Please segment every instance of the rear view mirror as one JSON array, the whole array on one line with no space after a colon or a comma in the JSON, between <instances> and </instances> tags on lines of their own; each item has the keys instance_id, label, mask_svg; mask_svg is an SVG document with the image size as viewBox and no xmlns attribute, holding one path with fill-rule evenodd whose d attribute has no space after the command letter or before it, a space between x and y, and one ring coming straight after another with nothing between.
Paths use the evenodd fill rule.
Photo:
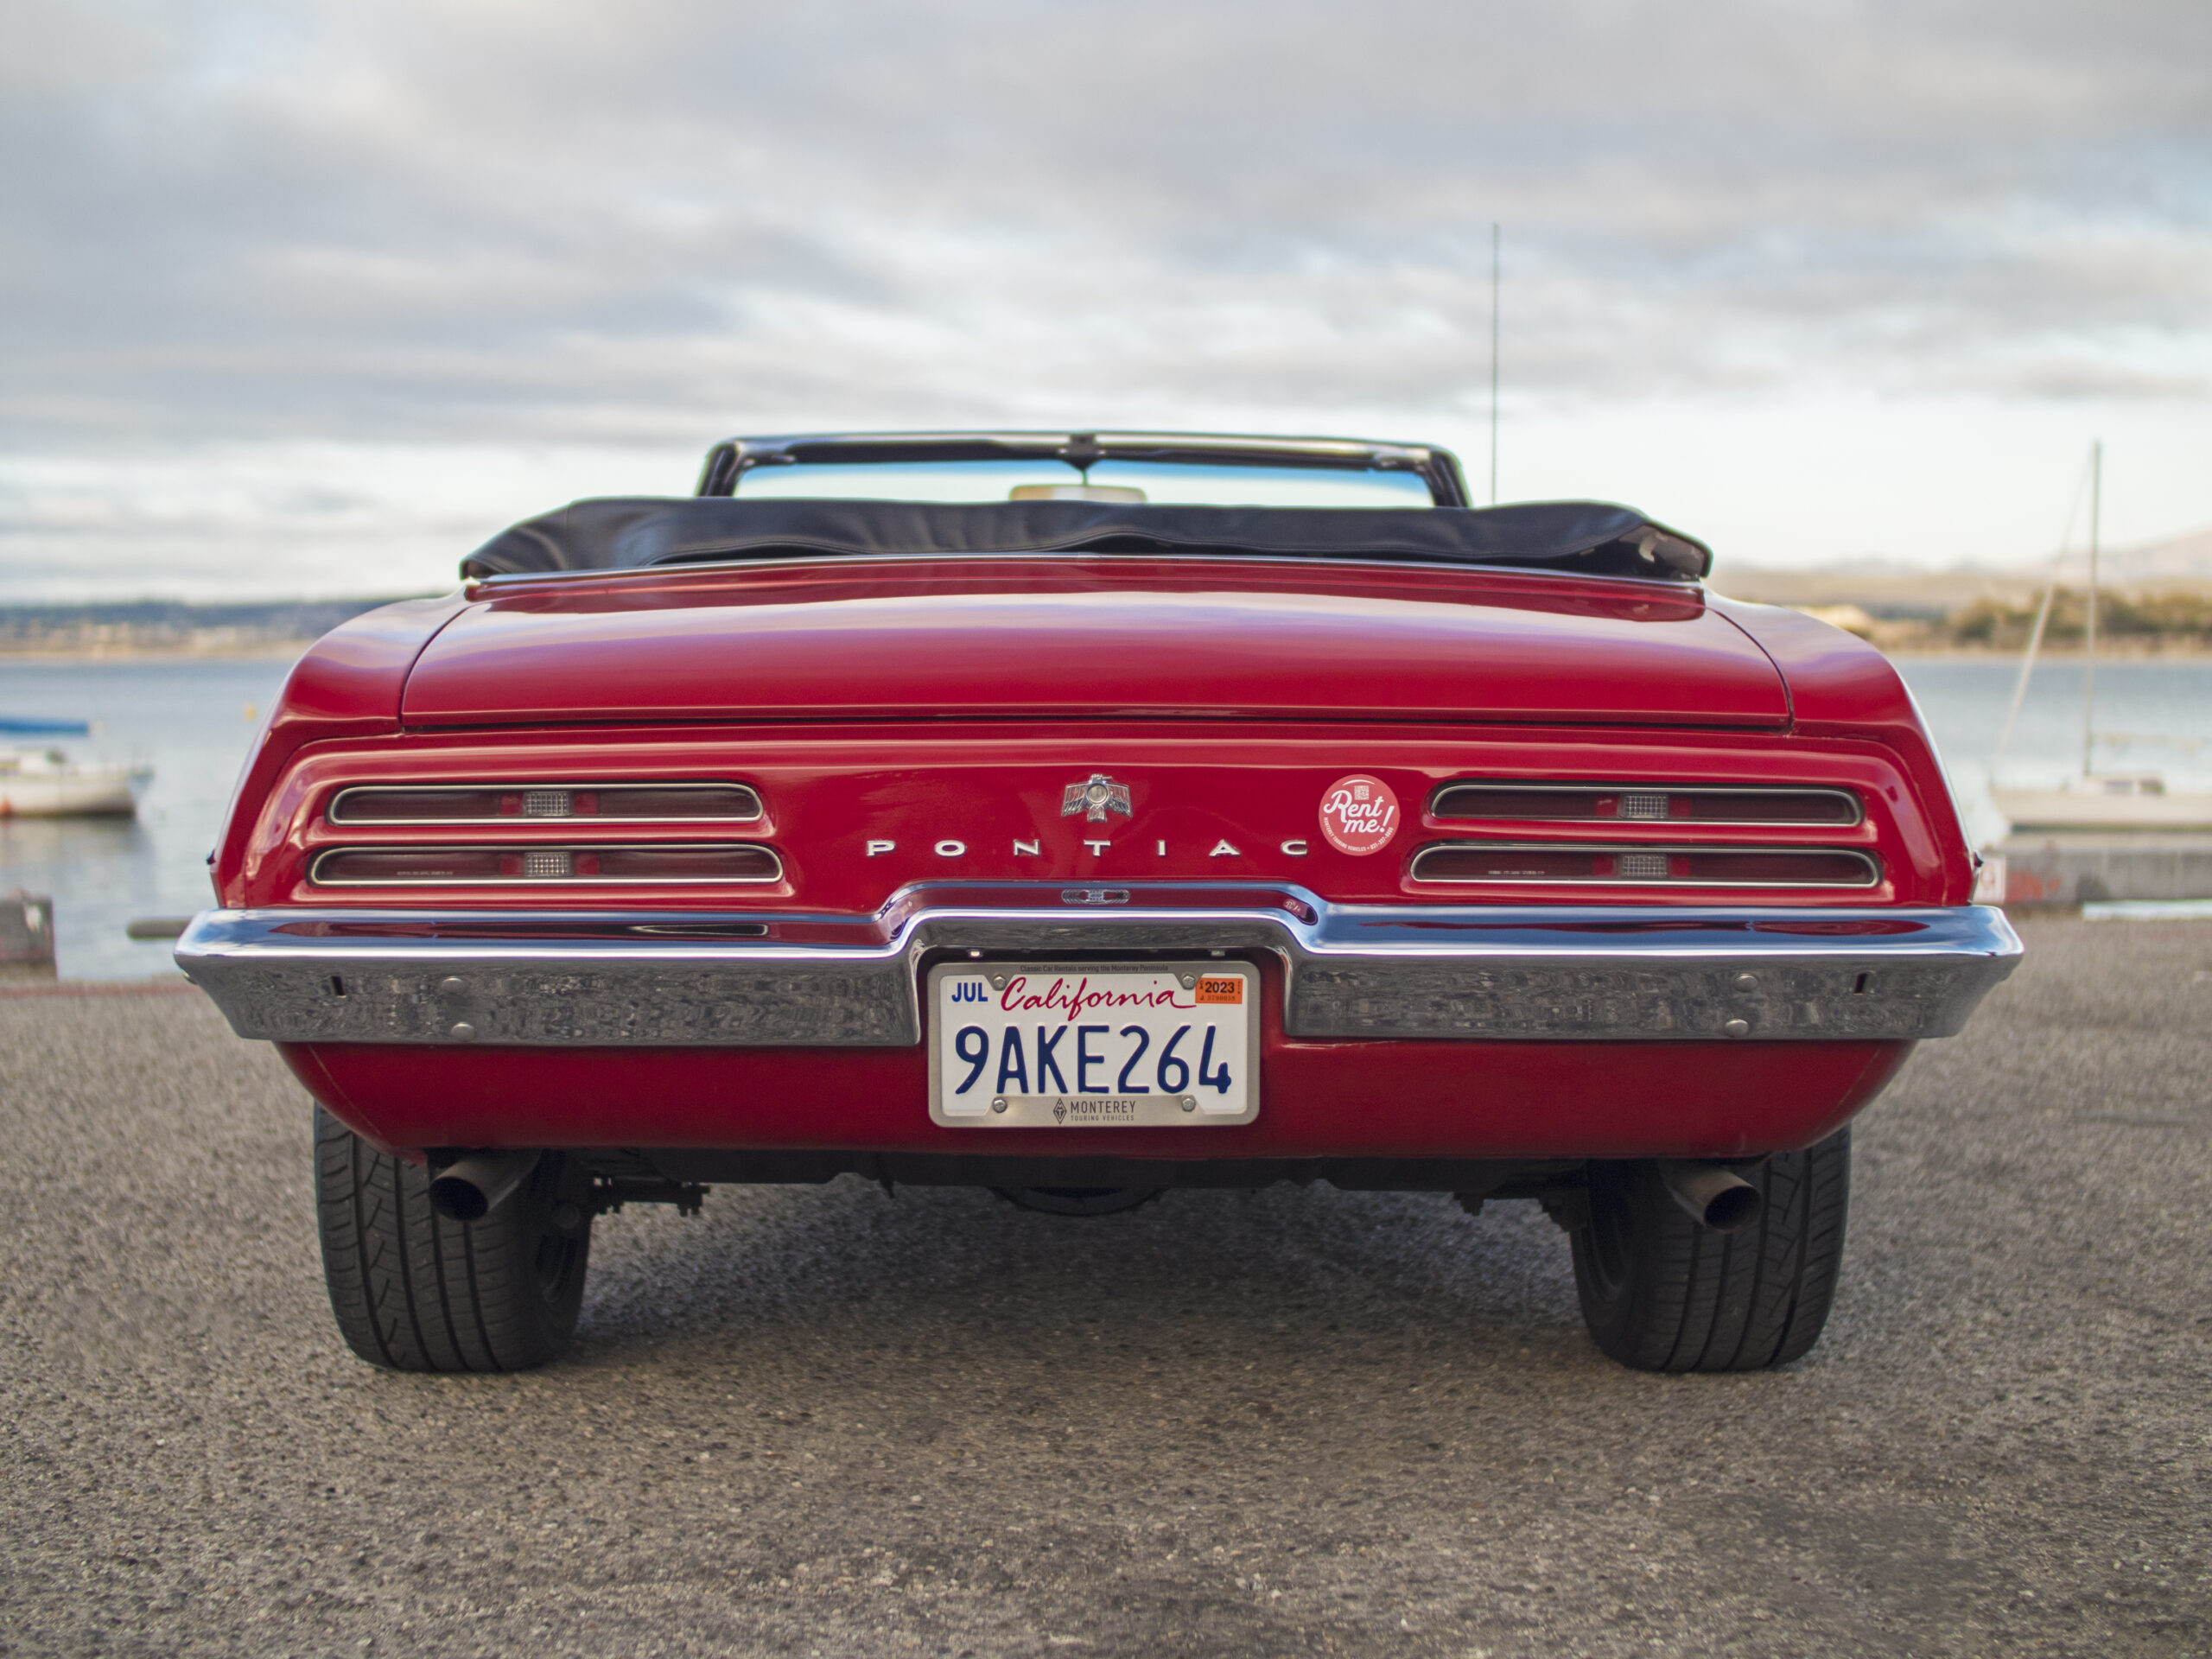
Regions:
<instances>
[{"instance_id":1,"label":"rear view mirror","mask_svg":"<svg viewBox=\"0 0 2212 1659\"><path fill-rule=\"evenodd\" d=\"M1148 499L1144 490L1134 486L1027 484L1014 486L1008 493L1008 500L1073 500L1118 504L1143 504Z\"/></svg>"}]
</instances>

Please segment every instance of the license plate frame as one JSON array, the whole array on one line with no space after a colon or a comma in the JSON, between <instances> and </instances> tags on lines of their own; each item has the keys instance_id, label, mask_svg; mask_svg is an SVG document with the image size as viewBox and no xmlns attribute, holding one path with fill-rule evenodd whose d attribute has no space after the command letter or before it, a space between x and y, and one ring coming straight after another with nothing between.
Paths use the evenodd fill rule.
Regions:
<instances>
[{"instance_id":1,"label":"license plate frame","mask_svg":"<svg viewBox=\"0 0 2212 1659\"><path fill-rule=\"evenodd\" d=\"M1261 971L1250 963L1225 959L1095 963L986 957L934 964L925 977L925 1031L931 1119L944 1128L1049 1129L1233 1127L1254 1122L1260 1109ZM1048 1043L1057 1081L1087 1081L1103 1072L1109 1086L1103 1090L1066 1089L1039 1092L998 1091L1000 1080L1044 1083L1047 1069L1040 1061L1030 1078L1031 1051ZM956 1086L976 1062L958 1046L955 1015L984 1032L986 1057L966 1091ZM953 1001L949 988L981 984L988 996ZM1010 1057L1004 1033L1009 1026L1021 1034ZM1238 1068L1224 1090L1211 1084L1232 1065ZM1188 1086L1169 1090L1179 1061ZM1132 1024L1147 1032L1141 1044L1125 1034ZM1166 993L1166 1001L1128 1001ZM1025 1006L1006 1007L1010 994Z\"/></svg>"}]
</instances>

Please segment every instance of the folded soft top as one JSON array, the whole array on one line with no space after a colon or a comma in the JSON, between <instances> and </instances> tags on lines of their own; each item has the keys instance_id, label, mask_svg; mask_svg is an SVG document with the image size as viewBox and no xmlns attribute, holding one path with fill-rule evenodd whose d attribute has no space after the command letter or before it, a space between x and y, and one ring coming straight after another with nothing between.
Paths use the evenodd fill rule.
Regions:
<instances>
[{"instance_id":1,"label":"folded soft top","mask_svg":"<svg viewBox=\"0 0 2212 1659\"><path fill-rule=\"evenodd\" d=\"M1535 566L1591 574L1696 580L1710 569L1711 553L1704 545L1620 505L1579 501L1532 503L1489 508L1298 508L1107 504L1063 499L950 505L847 499L609 498L581 501L505 530L461 563L463 578L553 572L613 570L698 563L843 555L947 556L1047 552L1210 552Z\"/></svg>"}]
</instances>

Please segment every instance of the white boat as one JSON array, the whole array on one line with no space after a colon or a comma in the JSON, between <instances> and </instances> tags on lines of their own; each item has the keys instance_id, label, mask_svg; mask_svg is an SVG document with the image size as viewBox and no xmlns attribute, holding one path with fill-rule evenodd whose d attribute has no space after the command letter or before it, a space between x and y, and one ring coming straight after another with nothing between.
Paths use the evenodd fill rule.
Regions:
<instances>
[{"instance_id":1,"label":"white boat","mask_svg":"<svg viewBox=\"0 0 2212 1659\"><path fill-rule=\"evenodd\" d=\"M2089 479L2090 509L2084 672L2082 769L2057 789L1991 788L1991 800L2015 831L2178 831L2212 830L2212 793L2169 793L2163 778L2154 773L2100 772L2094 770L2094 687L2101 481L2101 443L2093 446ZM2059 564L2056 563L2027 645L2021 672L1992 766L1993 774L2001 764L2024 699L2057 588Z\"/></svg>"},{"instance_id":2,"label":"white boat","mask_svg":"<svg viewBox=\"0 0 2212 1659\"><path fill-rule=\"evenodd\" d=\"M1993 791L1993 799L2017 831L2041 831L2133 830L2173 831L2212 830L2212 794L2167 792L2163 778L2156 774L2092 773L2073 779L2056 790L2000 789Z\"/></svg>"},{"instance_id":3,"label":"white boat","mask_svg":"<svg viewBox=\"0 0 2212 1659\"><path fill-rule=\"evenodd\" d=\"M152 773L150 766L73 761L58 749L0 749L0 817L131 816Z\"/></svg>"}]
</instances>

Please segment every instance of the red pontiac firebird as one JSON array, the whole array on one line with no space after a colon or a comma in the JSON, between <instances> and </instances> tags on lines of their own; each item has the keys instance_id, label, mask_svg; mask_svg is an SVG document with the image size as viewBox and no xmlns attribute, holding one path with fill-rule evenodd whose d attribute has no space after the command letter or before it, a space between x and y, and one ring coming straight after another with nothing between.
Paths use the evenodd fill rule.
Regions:
<instances>
[{"instance_id":1,"label":"red pontiac firebird","mask_svg":"<svg viewBox=\"0 0 2212 1659\"><path fill-rule=\"evenodd\" d=\"M587 500L508 530L465 561L455 595L389 606L338 628L301 659L249 762L213 864L219 906L194 919L177 957L243 1036L272 1040L315 1098L321 1240L339 1327L366 1361L434 1372L524 1368L557 1354L576 1323L594 1216L629 1203L697 1205L709 1184L870 1180L983 1185L1036 1211L1090 1217L1179 1188L1300 1182L1538 1202L1568 1231L1582 1308L1595 1343L1625 1364L1669 1371L1764 1368L1804 1354L1828 1313L1844 1243L1849 1128L1920 1039L1953 1034L2021 950L2000 912L1971 904L1974 864L1927 734L1898 676L1871 647L1815 620L1707 594L1707 549L1624 506L1577 501L1471 508L1458 461L1432 445L1179 435L982 433L748 438L715 447L694 497Z\"/></svg>"}]
</instances>

